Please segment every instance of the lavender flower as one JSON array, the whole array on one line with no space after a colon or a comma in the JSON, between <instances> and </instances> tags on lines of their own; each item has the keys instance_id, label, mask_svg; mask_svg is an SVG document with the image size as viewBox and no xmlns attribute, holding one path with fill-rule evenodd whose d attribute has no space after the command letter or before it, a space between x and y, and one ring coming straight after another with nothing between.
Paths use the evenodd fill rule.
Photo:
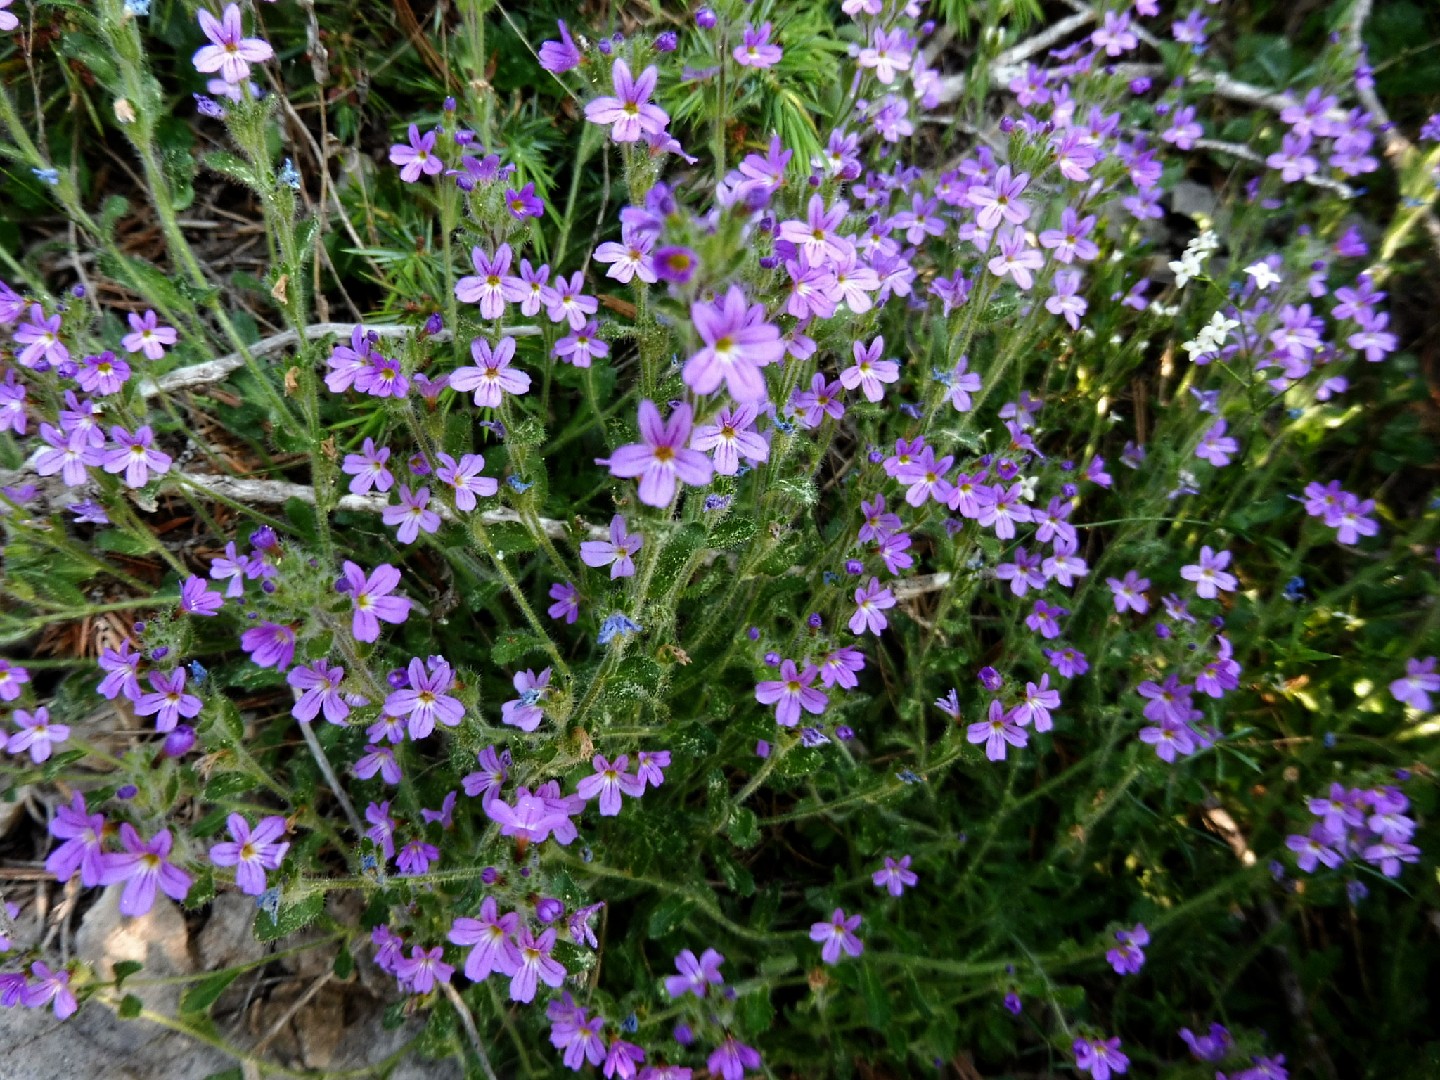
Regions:
<instances>
[{"instance_id":1,"label":"lavender flower","mask_svg":"<svg viewBox=\"0 0 1440 1080\"><path fill-rule=\"evenodd\" d=\"M144 915L153 905L157 888L175 901L184 901L193 881L192 877L169 861L173 840L169 829L162 829L149 841L144 841L130 823L121 823L119 836L123 852L102 855L101 885L126 883L119 904L120 914L132 917Z\"/></svg>"},{"instance_id":2,"label":"lavender flower","mask_svg":"<svg viewBox=\"0 0 1440 1080\"><path fill-rule=\"evenodd\" d=\"M649 101L658 79L658 69L653 66L647 67L638 78L632 78L630 68L623 59L615 59L611 71L614 96L603 96L588 103L585 108L586 119L596 124L611 125L610 138L616 143L637 142L644 133L658 134L664 131L669 121L669 114Z\"/></svg>"},{"instance_id":3,"label":"lavender flower","mask_svg":"<svg viewBox=\"0 0 1440 1080\"><path fill-rule=\"evenodd\" d=\"M245 895L260 896L266 889L266 870L278 870L290 843L278 840L287 830L286 819L277 815L266 816L252 829L241 814L233 813L227 817L227 826L232 840L211 846L209 854L211 862L218 867L234 867L236 884Z\"/></svg>"},{"instance_id":4,"label":"lavender flower","mask_svg":"<svg viewBox=\"0 0 1440 1080\"><path fill-rule=\"evenodd\" d=\"M642 442L618 447L609 459L597 459L597 464L607 465L613 476L625 478L640 477L639 494L641 502L654 507L667 507L674 497L679 483L701 486L708 484L714 474L711 464L700 452L686 447L692 428L692 409L687 403L676 406L668 422L662 422L659 411L653 402L647 399L641 402L639 409L639 431Z\"/></svg>"},{"instance_id":5,"label":"lavender flower","mask_svg":"<svg viewBox=\"0 0 1440 1080\"><path fill-rule=\"evenodd\" d=\"M217 72L228 84L241 84L249 78L251 63L262 63L273 58L273 51L270 45L262 40L244 37L239 8L234 3L225 7L219 20L203 9L197 13L201 29L211 44L202 47L194 54L193 64L197 71L204 73Z\"/></svg>"}]
</instances>

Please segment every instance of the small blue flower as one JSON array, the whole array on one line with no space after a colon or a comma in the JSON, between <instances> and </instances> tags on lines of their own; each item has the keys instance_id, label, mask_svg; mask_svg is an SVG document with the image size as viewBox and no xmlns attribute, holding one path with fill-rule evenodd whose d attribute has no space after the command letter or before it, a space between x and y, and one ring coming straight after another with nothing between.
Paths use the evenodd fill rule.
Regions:
<instances>
[{"instance_id":1,"label":"small blue flower","mask_svg":"<svg viewBox=\"0 0 1440 1080\"><path fill-rule=\"evenodd\" d=\"M124 9L129 14L137 17L148 16L150 12L150 0L125 0Z\"/></svg>"},{"instance_id":2,"label":"small blue flower","mask_svg":"<svg viewBox=\"0 0 1440 1080\"><path fill-rule=\"evenodd\" d=\"M728 508L732 501L731 496L715 494L706 495L704 502L704 509L707 511L720 511Z\"/></svg>"},{"instance_id":3,"label":"small blue flower","mask_svg":"<svg viewBox=\"0 0 1440 1080\"><path fill-rule=\"evenodd\" d=\"M536 688L532 688L521 691L519 699L522 704L527 707L536 705L540 701L541 695L541 691Z\"/></svg>"},{"instance_id":4,"label":"small blue flower","mask_svg":"<svg viewBox=\"0 0 1440 1080\"><path fill-rule=\"evenodd\" d=\"M921 782L921 778L912 771L908 769L897 771L896 775L898 779L907 784L913 784Z\"/></svg>"},{"instance_id":5,"label":"small blue flower","mask_svg":"<svg viewBox=\"0 0 1440 1080\"><path fill-rule=\"evenodd\" d=\"M277 181L295 190L299 190L301 185L300 176L291 159L286 158L277 175Z\"/></svg>"},{"instance_id":6,"label":"small blue flower","mask_svg":"<svg viewBox=\"0 0 1440 1080\"><path fill-rule=\"evenodd\" d=\"M57 169L48 167L32 167L31 172L37 179L46 184L53 187L58 186L59 180L59 173Z\"/></svg>"},{"instance_id":7,"label":"small blue flower","mask_svg":"<svg viewBox=\"0 0 1440 1080\"><path fill-rule=\"evenodd\" d=\"M1304 593L1305 579L1300 576L1295 576L1288 580L1284 588L1284 597L1293 602L1297 602L1304 599Z\"/></svg>"},{"instance_id":8,"label":"small blue flower","mask_svg":"<svg viewBox=\"0 0 1440 1080\"><path fill-rule=\"evenodd\" d=\"M598 636L599 644L604 645L608 644L618 635L627 635L642 632L642 627L621 613L615 613L605 619L601 626Z\"/></svg>"},{"instance_id":9,"label":"small blue flower","mask_svg":"<svg viewBox=\"0 0 1440 1080\"><path fill-rule=\"evenodd\" d=\"M635 1013L631 1012L620 1023L621 1030L627 1033L635 1033L638 1029L638 1019Z\"/></svg>"},{"instance_id":10,"label":"small blue flower","mask_svg":"<svg viewBox=\"0 0 1440 1080\"><path fill-rule=\"evenodd\" d=\"M279 886L266 889L257 899L257 905L261 911L268 914L272 922L278 922L278 914L281 896Z\"/></svg>"},{"instance_id":11,"label":"small blue flower","mask_svg":"<svg viewBox=\"0 0 1440 1080\"><path fill-rule=\"evenodd\" d=\"M522 481L518 477L511 475L506 478L509 486L518 493L522 493L528 490L534 484Z\"/></svg>"},{"instance_id":12,"label":"small blue flower","mask_svg":"<svg viewBox=\"0 0 1440 1080\"><path fill-rule=\"evenodd\" d=\"M903 403L899 406L901 411L913 419L921 419L923 412L922 406L917 403Z\"/></svg>"},{"instance_id":13,"label":"small blue flower","mask_svg":"<svg viewBox=\"0 0 1440 1080\"><path fill-rule=\"evenodd\" d=\"M813 748L830 742L829 737L817 727L807 727L802 729L801 734L802 745Z\"/></svg>"},{"instance_id":14,"label":"small blue flower","mask_svg":"<svg viewBox=\"0 0 1440 1080\"><path fill-rule=\"evenodd\" d=\"M208 674L208 670L197 660L191 660L188 665L190 674L196 686L203 684Z\"/></svg>"},{"instance_id":15,"label":"small blue flower","mask_svg":"<svg viewBox=\"0 0 1440 1080\"><path fill-rule=\"evenodd\" d=\"M832 571L823 571L822 578L826 585L832 585L836 583L840 580L839 575Z\"/></svg>"}]
</instances>

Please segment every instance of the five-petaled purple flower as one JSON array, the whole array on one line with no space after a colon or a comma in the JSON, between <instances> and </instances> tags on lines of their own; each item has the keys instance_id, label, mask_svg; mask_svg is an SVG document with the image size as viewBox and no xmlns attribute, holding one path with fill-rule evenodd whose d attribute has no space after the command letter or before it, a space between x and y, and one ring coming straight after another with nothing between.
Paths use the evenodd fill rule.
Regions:
<instances>
[{"instance_id":1,"label":"five-petaled purple flower","mask_svg":"<svg viewBox=\"0 0 1440 1080\"><path fill-rule=\"evenodd\" d=\"M262 63L272 58L273 50L269 44L260 39L244 37L239 6L229 3L218 20L208 11L202 10L197 13L200 27L211 44L202 47L192 56L195 69L203 73L218 72L225 83L242 84L249 78L251 63Z\"/></svg>"},{"instance_id":2,"label":"five-petaled purple flower","mask_svg":"<svg viewBox=\"0 0 1440 1080\"><path fill-rule=\"evenodd\" d=\"M133 917L144 915L153 905L157 888L175 901L183 901L188 893L193 880L190 875L169 862L174 839L168 829L161 830L147 843L129 823L121 823L119 837L123 852L102 855L101 885L126 882L118 905L121 914Z\"/></svg>"},{"instance_id":3,"label":"five-petaled purple flower","mask_svg":"<svg viewBox=\"0 0 1440 1080\"><path fill-rule=\"evenodd\" d=\"M236 884L245 895L259 896L266 890L266 870L277 870L290 846L289 842L280 840L287 830L286 819L278 814L265 817L252 829L243 816L233 812L227 819L228 830L232 839L212 846L209 851L211 862L218 867L234 867Z\"/></svg>"},{"instance_id":4,"label":"five-petaled purple flower","mask_svg":"<svg viewBox=\"0 0 1440 1080\"><path fill-rule=\"evenodd\" d=\"M633 77L625 60L616 58L612 68L613 96L603 96L588 103L585 108L586 119L596 124L611 125L610 137L616 143L637 142L643 134L658 134L664 131L669 121L669 114L649 100L658 80L658 68L649 66L637 77Z\"/></svg>"},{"instance_id":5,"label":"five-petaled purple flower","mask_svg":"<svg viewBox=\"0 0 1440 1080\"><path fill-rule=\"evenodd\" d=\"M838 964L842 951L853 958L863 953L863 944L855 933L863 918L858 914L847 917L842 909L837 907L828 921L820 921L812 924L809 934L811 941L822 943L822 960L829 965Z\"/></svg>"},{"instance_id":6,"label":"five-petaled purple flower","mask_svg":"<svg viewBox=\"0 0 1440 1080\"><path fill-rule=\"evenodd\" d=\"M403 624L409 616L412 603L407 597L391 595L399 584L401 575L397 568L388 564L380 564L367 577L363 569L347 559L343 565L346 588L353 604L352 632L357 641L374 642L379 638L381 620L396 625Z\"/></svg>"},{"instance_id":7,"label":"five-petaled purple flower","mask_svg":"<svg viewBox=\"0 0 1440 1080\"><path fill-rule=\"evenodd\" d=\"M641 502L653 507L666 507L674 497L678 483L701 486L709 483L714 472L711 463L702 453L686 446L692 429L692 407L687 403L675 407L668 421L662 421L657 406L647 398L641 402L639 409L639 432L642 442L617 447L609 459L597 459L597 464L607 465L612 475L624 478L640 477L639 494Z\"/></svg>"}]
</instances>

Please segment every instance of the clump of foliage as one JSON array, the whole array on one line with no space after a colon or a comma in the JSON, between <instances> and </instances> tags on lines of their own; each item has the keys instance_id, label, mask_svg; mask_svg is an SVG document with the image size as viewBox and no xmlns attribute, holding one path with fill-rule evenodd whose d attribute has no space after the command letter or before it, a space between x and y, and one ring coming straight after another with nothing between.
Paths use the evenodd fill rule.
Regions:
<instances>
[{"instance_id":1,"label":"clump of foliage","mask_svg":"<svg viewBox=\"0 0 1440 1080\"><path fill-rule=\"evenodd\" d=\"M394 1025L418 1017L415 1053L458 1058L472 1076L866 1076L1009 1071L1260 1077L1400 1075L1429 1033L1437 667L1437 534L1424 380L1391 312L1396 271L1434 222L1440 119L1386 117L1362 34L1370 3L1338 4L1304 49L1256 37L1214 4L966 2L726 0L691 11L557 13L462 0L420 23L410 6L279 4L213 7L166 0L0 3L0 145L15 206L0 253L0 435L6 781L53 792L48 869L57 882L115 888L127 918L171 902L200 912L223 890L255 897L254 934L274 942L321 925L339 977L372 963L395 980ZM7 905L4 1005L141 1013L127 978L11 943L29 912ZM174 1025L266 1069L208 1019L240 971L207 972Z\"/></svg>"}]
</instances>

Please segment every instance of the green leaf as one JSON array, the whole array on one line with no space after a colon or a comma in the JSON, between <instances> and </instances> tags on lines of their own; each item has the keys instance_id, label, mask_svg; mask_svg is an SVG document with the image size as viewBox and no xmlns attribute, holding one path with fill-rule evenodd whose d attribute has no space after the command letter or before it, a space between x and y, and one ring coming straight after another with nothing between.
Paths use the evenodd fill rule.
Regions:
<instances>
[{"instance_id":1,"label":"green leaf","mask_svg":"<svg viewBox=\"0 0 1440 1080\"><path fill-rule=\"evenodd\" d=\"M141 999L132 994L127 994L122 1000L117 1010L117 1016L121 1019L134 1019L140 1016L143 1006Z\"/></svg>"},{"instance_id":2,"label":"green leaf","mask_svg":"<svg viewBox=\"0 0 1440 1080\"><path fill-rule=\"evenodd\" d=\"M523 656L545 652L545 643L538 635L528 631L510 631L499 635L491 650L491 659L497 666L508 667Z\"/></svg>"},{"instance_id":3,"label":"green leaf","mask_svg":"<svg viewBox=\"0 0 1440 1080\"><path fill-rule=\"evenodd\" d=\"M130 960L114 963L113 969L117 989L122 987L125 979L141 970L144 966L141 962Z\"/></svg>"},{"instance_id":4,"label":"green leaf","mask_svg":"<svg viewBox=\"0 0 1440 1080\"><path fill-rule=\"evenodd\" d=\"M682 897L670 896L660 901L652 912L647 925L648 935L651 939L660 938L681 925L694 907L692 902Z\"/></svg>"},{"instance_id":5,"label":"green leaf","mask_svg":"<svg viewBox=\"0 0 1440 1080\"><path fill-rule=\"evenodd\" d=\"M757 815L747 807L739 807L733 811L726 825L726 834L737 847L744 849L753 848L761 840Z\"/></svg>"},{"instance_id":6,"label":"green leaf","mask_svg":"<svg viewBox=\"0 0 1440 1080\"><path fill-rule=\"evenodd\" d=\"M869 964L862 963L858 969L859 989L865 1002L870 1023L873 1028L882 1029L889 1023L891 1014L889 997L883 985Z\"/></svg>"},{"instance_id":7,"label":"green leaf","mask_svg":"<svg viewBox=\"0 0 1440 1080\"><path fill-rule=\"evenodd\" d=\"M179 1010L182 1015L206 1013L221 995L240 974L241 970L237 968L224 970L206 977L186 991L180 998Z\"/></svg>"},{"instance_id":8,"label":"green leaf","mask_svg":"<svg viewBox=\"0 0 1440 1080\"><path fill-rule=\"evenodd\" d=\"M354 957L348 949L342 947L336 956L332 967L332 971L336 978L343 981L349 979L355 970L355 964Z\"/></svg>"},{"instance_id":9,"label":"green leaf","mask_svg":"<svg viewBox=\"0 0 1440 1080\"><path fill-rule=\"evenodd\" d=\"M313 922L322 912L324 904L323 894L316 892L292 904L282 901L275 918L265 911L258 911L254 925L254 932L258 941L265 942L277 940L301 929Z\"/></svg>"},{"instance_id":10,"label":"green leaf","mask_svg":"<svg viewBox=\"0 0 1440 1080\"><path fill-rule=\"evenodd\" d=\"M208 168L238 183L258 191L262 189L250 165L242 158L234 154L223 152L214 152L205 155L203 161Z\"/></svg>"}]
</instances>

